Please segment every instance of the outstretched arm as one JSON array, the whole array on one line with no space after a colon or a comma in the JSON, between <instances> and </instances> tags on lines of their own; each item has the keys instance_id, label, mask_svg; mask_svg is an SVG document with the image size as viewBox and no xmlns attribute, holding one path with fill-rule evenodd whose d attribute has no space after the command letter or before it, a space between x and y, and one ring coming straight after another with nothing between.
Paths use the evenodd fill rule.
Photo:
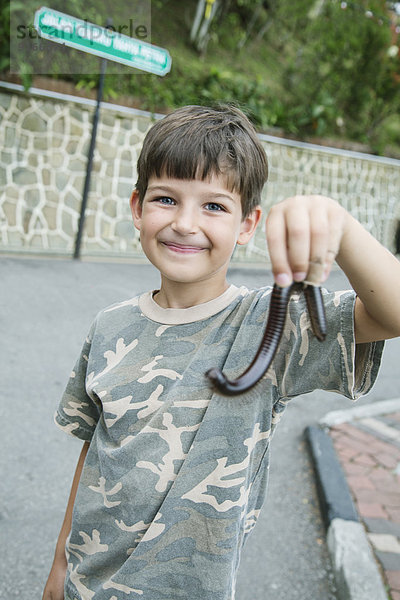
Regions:
<instances>
[{"instance_id":1,"label":"outstretched arm","mask_svg":"<svg viewBox=\"0 0 400 600\"><path fill-rule=\"evenodd\" d=\"M289 285L293 280L298 281L306 280L318 284L326 280L335 259L346 275L357 294L355 310L355 326L356 342L361 343L400 336L400 262L362 227L363 226L335 201L324 196L311 196L296 196L279 203L272 208L267 218L266 231L268 244L275 281L282 286Z\"/></svg>"},{"instance_id":2,"label":"outstretched arm","mask_svg":"<svg viewBox=\"0 0 400 600\"><path fill-rule=\"evenodd\" d=\"M67 564L65 553L65 544L68 536L71 529L72 515L73 508L78 487L84 463L89 446L89 442L84 442L75 473L64 519L57 542L54 558L50 573L43 593L42 600L64 600L64 582L66 574Z\"/></svg>"}]
</instances>

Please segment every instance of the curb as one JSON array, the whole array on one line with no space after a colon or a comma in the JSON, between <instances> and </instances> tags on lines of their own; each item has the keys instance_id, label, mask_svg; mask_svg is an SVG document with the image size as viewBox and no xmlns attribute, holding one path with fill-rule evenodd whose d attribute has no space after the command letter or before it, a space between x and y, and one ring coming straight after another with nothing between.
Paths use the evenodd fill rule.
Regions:
<instances>
[{"instance_id":1,"label":"curb","mask_svg":"<svg viewBox=\"0 0 400 600\"><path fill-rule=\"evenodd\" d=\"M356 419L365 418L388 414L399 411L400 409L400 398L396 398L394 399L386 400L361 406L357 406L346 410L341 410L333 411L329 413L318 422L321 427L330 427L341 424L341 423L350 422Z\"/></svg>"},{"instance_id":2,"label":"curb","mask_svg":"<svg viewBox=\"0 0 400 600\"><path fill-rule=\"evenodd\" d=\"M320 426L308 426L305 431L315 469L317 488L323 516L327 530L328 549L331 557L339 600L387 600L387 595L384 584L366 534L352 499L344 473L338 459L330 435ZM327 415L320 424L325 426L329 420ZM348 414L352 411L334 411ZM343 422L351 419L347 418L339 422ZM378 408L375 403L374 411Z\"/></svg>"}]
</instances>

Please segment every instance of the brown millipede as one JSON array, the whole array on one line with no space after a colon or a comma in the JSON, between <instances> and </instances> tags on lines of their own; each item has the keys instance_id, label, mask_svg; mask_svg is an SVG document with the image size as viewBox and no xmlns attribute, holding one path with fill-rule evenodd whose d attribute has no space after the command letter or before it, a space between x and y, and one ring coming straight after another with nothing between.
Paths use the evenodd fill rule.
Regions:
<instances>
[{"instance_id":1,"label":"brown millipede","mask_svg":"<svg viewBox=\"0 0 400 600\"><path fill-rule=\"evenodd\" d=\"M244 373L234 380L228 380L221 370L217 368L213 368L207 371L206 375L213 385L222 395L233 396L245 393L255 385L263 376L270 366L278 348L283 332L289 300L293 293L303 291L305 296L312 329L315 336L321 341L325 339L326 333L326 316L320 287L306 282L299 283L295 282L291 286L283 288L275 284L272 291L269 312L266 326L262 340L254 359Z\"/></svg>"}]
</instances>

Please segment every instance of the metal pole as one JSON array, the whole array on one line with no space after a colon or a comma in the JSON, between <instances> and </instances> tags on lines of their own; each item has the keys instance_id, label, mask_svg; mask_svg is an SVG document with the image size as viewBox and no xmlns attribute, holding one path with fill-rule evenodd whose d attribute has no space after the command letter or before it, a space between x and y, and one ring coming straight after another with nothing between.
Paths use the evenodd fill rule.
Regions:
<instances>
[{"instance_id":1,"label":"metal pole","mask_svg":"<svg viewBox=\"0 0 400 600\"><path fill-rule=\"evenodd\" d=\"M98 89L96 107L93 119L92 134L88 155L87 167L80 214L77 234L75 244L74 259L80 259L80 249L85 220L85 215L90 184L92 165L97 132L98 121L99 119L100 106L102 99L104 84L104 80L107 63L107 59L102 59Z\"/></svg>"}]
</instances>

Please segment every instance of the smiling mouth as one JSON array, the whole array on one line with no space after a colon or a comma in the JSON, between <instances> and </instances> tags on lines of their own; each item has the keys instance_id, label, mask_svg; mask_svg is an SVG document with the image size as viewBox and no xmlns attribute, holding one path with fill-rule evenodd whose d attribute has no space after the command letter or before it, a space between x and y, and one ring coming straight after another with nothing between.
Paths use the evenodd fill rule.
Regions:
<instances>
[{"instance_id":1,"label":"smiling mouth","mask_svg":"<svg viewBox=\"0 0 400 600\"><path fill-rule=\"evenodd\" d=\"M196 254L205 250L205 248L203 247L187 245L173 243L167 242L161 242L163 246L174 252L182 254Z\"/></svg>"}]
</instances>

